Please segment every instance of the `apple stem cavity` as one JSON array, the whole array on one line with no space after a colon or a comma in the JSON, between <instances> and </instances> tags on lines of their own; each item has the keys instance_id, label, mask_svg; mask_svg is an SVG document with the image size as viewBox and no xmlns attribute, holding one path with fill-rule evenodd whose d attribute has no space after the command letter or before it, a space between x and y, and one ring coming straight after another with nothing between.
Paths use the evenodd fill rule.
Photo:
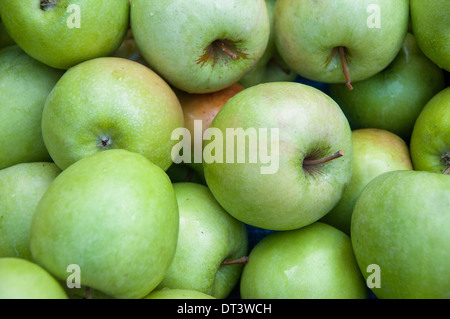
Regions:
<instances>
[{"instance_id":1,"label":"apple stem cavity","mask_svg":"<svg viewBox=\"0 0 450 319\"><path fill-rule=\"evenodd\" d=\"M97 147L100 147L105 148L112 144L112 142L111 138L107 136L104 136L100 138L100 142L97 145Z\"/></svg>"},{"instance_id":2,"label":"apple stem cavity","mask_svg":"<svg viewBox=\"0 0 450 319\"><path fill-rule=\"evenodd\" d=\"M345 47L341 46L338 47L338 48L340 56L343 69L343 72L346 80L346 84L349 89L349 90L353 90L353 86L351 84L351 80L350 76L346 59L346 51Z\"/></svg>"},{"instance_id":3,"label":"apple stem cavity","mask_svg":"<svg viewBox=\"0 0 450 319\"><path fill-rule=\"evenodd\" d=\"M231 260L222 261L221 266L227 265L244 264L248 263L248 257L246 256L244 256L237 259Z\"/></svg>"},{"instance_id":4,"label":"apple stem cavity","mask_svg":"<svg viewBox=\"0 0 450 319\"><path fill-rule=\"evenodd\" d=\"M41 0L40 3L40 9L44 11L46 11L51 8L56 6L58 0Z\"/></svg>"},{"instance_id":5,"label":"apple stem cavity","mask_svg":"<svg viewBox=\"0 0 450 319\"><path fill-rule=\"evenodd\" d=\"M203 67L206 63L210 62L213 67L214 67L218 59L223 59L230 58L234 60L238 60L241 58L247 58L247 54L243 52L243 50L236 47L233 41L220 39L214 41L206 48L204 53L196 62Z\"/></svg>"},{"instance_id":6,"label":"apple stem cavity","mask_svg":"<svg viewBox=\"0 0 450 319\"><path fill-rule=\"evenodd\" d=\"M303 165L305 166L309 166L323 164L330 161L340 157L344 156L344 152L341 150L338 151L330 155L323 158L317 159L306 159L303 161Z\"/></svg>"}]
</instances>

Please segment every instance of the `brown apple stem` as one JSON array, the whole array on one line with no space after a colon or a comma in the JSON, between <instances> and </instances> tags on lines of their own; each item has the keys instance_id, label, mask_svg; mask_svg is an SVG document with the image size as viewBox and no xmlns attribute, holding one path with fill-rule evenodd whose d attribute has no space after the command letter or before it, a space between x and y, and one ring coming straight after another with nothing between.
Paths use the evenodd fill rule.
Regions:
<instances>
[{"instance_id":1,"label":"brown apple stem","mask_svg":"<svg viewBox=\"0 0 450 319\"><path fill-rule=\"evenodd\" d=\"M310 160L306 160L306 158L303 162L303 165L316 165L325 163L337 158L338 158L344 155L344 153L341 149L340 151L336 152L333 154L326 157L320 159Z\"/></svg>"},{"instance_id":2,"label":"brown apple stem","mask_svg":"<svg viewBox=\"0 0 450 319\"><path fill-rule=\"evenodd\" d=\"M353 86L351 84L351 79L349 74L348 67L346 60L345 53L345 49L343 46L339 46L338 48L340 56L344 74L346 79L346 83L347 87L351 90L353 90Z\"/></svg>"},{"instance_id":3,"label":"brown apple stem","mask_svg":"<svg viewBox=\"0 0 450 319\"><path fill-rule=\"evenodd\" d=\"M443 172L444 175L450 175L450 166L447 166L447 167Z\"/></svg>"},{"instance_id":4,"label":"brown apple stem","mask_svg":"<svg viewBox=\"0 0 450 319\"><path fill-rule=\"evenodd\" d=\"M227 48L226 44L223 41L217 40L216 43L219 48L229 56L233 59L236 60L240 58L237 55Z\"/></svg>"},{"instance_id":5,"label":"brown apple stem","mask_svg":"<svg viewBox=\"0 0 450 319\"><path fill-rule=\"evenodd\" d=\"M88 299L92 299L91 290L89 286L86 286L85 291L85 298Z\"/></svg>"},{"instance_id":6,"label":"brown apple stem","mask_svg":"<svg viewBox=\"0 0 450 319\"><path fill-rule=\"evenodd\" d=\"M247 256L243 256L243 257L233 260L222 261L221 266L226 265L240 264L244 264L248 263L248 258Z\"/></svg>"},{"instance_id":7,"label":"brown apple stem","mask_svg":"<svg viewBox=\"0 0 450 319\"><path fill-rule=\"evenodd\" d=\"M192 177L192 168L189 167L188 170L185 180L185 182L190 182Z\"/></svg>"}]
</instances>

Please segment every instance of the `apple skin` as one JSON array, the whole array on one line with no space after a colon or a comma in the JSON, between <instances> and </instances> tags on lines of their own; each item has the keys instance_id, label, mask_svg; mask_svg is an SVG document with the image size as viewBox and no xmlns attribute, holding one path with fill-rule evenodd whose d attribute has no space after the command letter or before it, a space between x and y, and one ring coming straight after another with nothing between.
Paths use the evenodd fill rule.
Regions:
<instances>
[{"instance_id":1,"label":"apple skin","mask_svg":"<svg viewBox=\"0 0 450 319\"><path fill-rule=\"evenodd\" d=\"M441 68L450 72L450 8L447 0L410 0L411 23L413 32L417 38L418 44L422 51L437 65Z\"/></svg>"},{"instance_id":2,"label":"apple skin","mask_svg":"<svg viewBox=\"0 0 450 319\"><path fill-rule=\"evenodd\" d=\"M320 220L339 229L350 236L351 218L354 206L357 199L366 185L374 178L388 171L397 170L413 170L408 145L399 137L393 133L385 130L375 129L359 129L352 132L353 143L354 165L351 181L345 189L341 198L337 205L326 215Z\"/></svg>"},{"instance_id":3,"label":"apple skin","mask_svg":"<svg viewBox=\"0 0 450 319\"><path fill-rule=\"evenodd\" d=\"M424 107L417 119L411 136L410 151L413 164L415 170L428 171L442 173L446 168L450 166L450 87L447 87L435 95Z\"/></svg>"},{"instance_id":4,"label":"apple skin","mask_svg":"<svg viewBox=\"0 0 450 319\"><path fill-rule=\"evenodd\" d=\"M353 82L364 80L383 70L395 57L400 48L407 31L409 15L409 0L394 1L388 0L363 0L359 1L345 0L312 1L308 0L281 0L276 3L274 15L275 43L280 55L290 68L301 76L318 82L335 83L346 83L340 56L332 53L334 48L341 46L345 47L347 52L346 56L350 77ZM381 28L369 28L367 22L371 14L367 12L369 6L374 4L378 5L381 12Z\"/></svg>"},{"instance_id":5,"label":"apple skin","mask_svg":"<svg viewBox=\"0 0 450 319\"><path fill-rule=\"evenodd\" d=\"M364 299L368 297L368 290L354 257L350 238L344 233L329 225L317 222L302 228L284 232L275 232L264 237L253 249L250 253L248 261L243 270L240 283L240 290L242 299Z\"/></svg>"},{"instance_id":6,"label":"apple skin","mask_svg":"<svg viewBox=\"0 0 450 319\"><path fill-rule=\"evenodd\" d=\"M132 299L145 297L155 288L164 277L172 261L177 244L179 219L177 202L170 180L163 170L139 154L119 149L101 152L79 160L61 173L51 184L39 202L32 220L30 242L33 259L59 280L66 281L69 276L66 268L72 264L79 265L81 272L81 286L90 287L114 298Z\"/></svg>"},{"instance_id":7,"label":"apple skin","mask_svg":"<svg viewBox=\"0 0 450 319\"><path fill-rule=\"evenodd\" d=\"M67 295L60 284L44 269L36 264L21 258L5 257L0 259L0 299L68 299Z\"/></svg>"},{"instance_id":8,"label":"apple skin","mask_svg":"<svg viewBox=\"0 0 450 319\"><path fill-rule=\"evenodd\" d=\"M28 1L26 5L22 1L4 0L0 2L0 10L6 30L18 45L29 55L39 61L55 68L66 69L84 61L103 56L109 56L118 48L124 39L129 25L129 13L130 5L128 0L109 1L105 0L96 1L82 0L56 0L56 6L51 7L44 11L40 7L40 0ZM80 9L80 28L69 28L68 21L73 13L67 11L69 5L78 5Z\"/></svg>"},{"instance_id":9,"label":"apple skin","mask_svg":"<svg viewBox=\"0 0 450 319\"><path fill-rule=\"evenodd\" d=\"M21 163L28 162L52 161L43 140L41 128L42 113L47 96L62 75L61 71L49 67L33 59L23 52L16 44L0 50L0 116L2 120L0 126L0 169Z\"/></svg>"},{"instance_id":10,"label":"apple skin","mask_svg":"<svg viewBox=\"0 0 450 319\"><path fill-rule=\"evenodd\" d=\"M12 39L6 30L6 29L0 18L0 49L5 47L10 46L15 44L14 40Z\"/></svg>"},{"instance_id":11,"label":"apple skin","mask_svg":"<svg viewBox=\"0 0 450 319\"><path fill-rule=\"evenodd\" d=\"M181 289L164 289L160 290L156 290L151 293L143 299L177 299L181 300L192 299L218 299L210 295L195 290Z\"/></svg>"},{"instance_id":12,"label":"apple skin","mask_svg":"<svg viewBox=\"0 0 450 319\"><path fill-rule=\"evenodd\" d=\"M209 93L223 89L240 80L256 63L262 56L266 48L270 32L270 22L267 7L264 0L245 1L237 0L176 0L172 1L136 0L131 2L131 25L135 40L143 56L149 65L153 69L172 85L187 93ZM217 40L227 40L233 42L235 47L232 51L237 54L238 59L233 59L221 51L217 51L215 59L207 60L202 60L211 44ZM238 53L242 50L246 56Z\"/></svg>"},{"instance_id":13,"label":"apple skin","mask_svg":"<svg viewBox=\"0 0 450 319\"><path fill-rule=\"evenodd\" d=\"M173 187L177 198L180 218L178 242L174 258L164 278L156 289L158 290L166 288L196 290L219 299L225 299L237 284L244 264L226 265L220 265L224 260L234 260L247 255L248 251L248 239L245 225L232 217L220 206L206 186L194 183L174 183Z\"/></svg>"},{"instance_id":14,"label":"apple skin","mask_svg":"<svg viewBox=\"0 0 450 319\"><path fill-rule=\"evenodd\" d=\"M81 63L67 71L61 78L50 93L45 104L42 117L42 133L45 144L54 162L63 170L81 158L104 150L121 148L141 154L165 170L172 164L171 151L176 142L171 140L172 130L183 126L183 113L177 96L164 80L154 72L141 64L127 59L112 57L103 57ZM102 145L103 138L109 141L106 145Z\"/></svg>"},{"instance_id":15,"label":"apple skin","mask_svg":"<svg viewBox=\"0 0 450 319\"><path fill-rule=\"evenodd\" d=\"M405 38L401 49L392 63L384 70L368 79L353 84L353 91L348 90L345 84L330 84L329 91L330 96L340 105L350 124L353 129L368 128L377 128L391 131L408 142L411 136L414 124L424 105L437 93L445 87L444 72L425 56L419 49L415 38L412 34L408 33Z\"/></svg>"},{"instance_id":16,"label":"apple skin","mask_svg":"<svg viewBox=\"0 0 450 319\"><path fill-rule=\"evenodd\" d=\"M447 211L450 206L450 177L430 172L410 171L403 170L387 172L373 179L366 187L356 202L351 224L351 237L355 255L362 273L366 276L371 275L366 270L368 265L375 264L379 266L381 288L372 288L373 293L380 299L446 299L450 298L449 286L450 282L450 270L448 266L450 246L449 230L450 226L450 216Z\"/></svg>"},{"instance_id":17,"label":"apple skin","mask_svg":"<svg viewBox=\"0 0 450 319\"><path fill-rule=\"evenodd\" d=\"M61 171L54 163L40 162L34 163L25 163L19 164L0 170L0 212L0 257L17 257L26 259L32 261L29 245L30 228L33 215L39 201L53 180L58 176Z\"/></svg>"},{"instance_id":18,"label":"apple skin","mask_svg":"<svg viewBox=\"0 0 450 319\"><path fill-rule=\"evenodd\" d=\"M348 122L338 105L326 94L312 87L294 82L273 82L261 84L248 88L232 97L219 112L210 125L224 133L223 145L227 146L226 133L227 128L241 128L245 131L249 128L268 128L268 135L272 129L279 129L279 154L273 153L279 162L278 170L272 174L261 174L261 168L269 166L259 161L255 163L249 163L248 155L245 163L237 163L235 154L234 163L229 163L224 159L222 163L204 161L203 165L207 184L214 196L228 213L247 224L261 228L273 230L290 230L305 226L318 220L331 210L337 203L342 195L343 190L350 180L353 166L353 156L351 132ZM303 158L318 159L332 154L340 150L344 152L344 156L320 165L309 171L303 169ZM244 148L249 149L248 138ZM207 141L205 148L212 142ZM271 137L267 139L270 144Z\"/></svg>"},{"instance_id":19,"label":"apple skin","mask_svg":"<svg viewBox=\"0 0 450 319\"><path fill-rule=\"evenodd\" d=\"M274 41L274 18L273 16L276 0L265 0L269 12L270 24L270 31L268 43L265 51L263 55L252 69L242 77L239 83L246 88L252 86L262 83L281 81L292 81L296 78L297 74L290 69L278 53Z\"/></svg>"}]
</instances>

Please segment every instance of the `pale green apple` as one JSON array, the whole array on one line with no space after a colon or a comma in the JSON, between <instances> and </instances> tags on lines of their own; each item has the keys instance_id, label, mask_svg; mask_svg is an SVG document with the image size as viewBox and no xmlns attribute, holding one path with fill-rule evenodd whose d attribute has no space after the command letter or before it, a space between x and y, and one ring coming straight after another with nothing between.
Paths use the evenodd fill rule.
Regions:
<instances>
[{"instance_id":1,"label":"pale green apple","mask_svg":"<svg viewBox=\"0 0 450 319\"><path fill-rule=\"evenodd\" d=\"M409 11L409 0L403 0L324 0L320 1L300 0L277 0L274 15L275 27L275 41L277 49L284 61L296 72L301 76L314 81L329 83L348 83L366 79L381 71L393 60L400 49L408 27ZM349 72L347 77L344 71L344 67ZM341 63L344 58L346 63Z\"/></svg>"},{"instance_id":2,"label":"pale green apple","mask_svg":"<svg viewBox=\"0 0 450 319\"><path fill-rule=\"evenodd\" d=\"M385 172L395 170L409 170L413 169L407 144L399 137L393 133L385 130L375 129L360 129L352 131L354 158L354 165L352 177L341 198L337 205L326 215L321 220L321 221L337 228L349 235L350 233L351 218L354 206L357 199L366 185L374 178Z\"/></svg>"},{"instance_id":3,"label":"pale green apple","mask_svg":"<svg viewBox=\"0 0 450 319\"><path fill-rule=\"evenodd\" d=\"M51 161L42 137L41 126L42 113L47 96L61 76L62 72L47 66L33 59L23 52L16 44L0 50L0 125L0 169L24 162Z\"/></svg>"},{"instance_id":4,"label":"pale green apple","mask_svg":"<svg viewBox=\"0 0 450 319\"><path fill-rule=\"evenodd\" d=\"M46 269L59 280L65 281L76 272L68 272L69 265L78 265L80 272L80 285L94 289L114 298L143 298L151 292L164 277L172 261L177 244L179 219L177 202L170 180L163 170L142 155L124 150L117 149L102 152L81 159L62 172L51 184L39 202L32 220L30 242L31 252L35 261Z\"/></svg>"},{"instance_id":5,"label":"pale green apple","mask_svg":"<svg viewBox=\"0 0 450 319\"><path fill-rule=\"evenodd\" d=\"M261 228L275 230L291 230L313 223L329 212L341 198L343 190L350 180L353 167L353 158L351 130L347 120L338 105L326 94L313 87L294 82L273 82L261 84L248 88L232 97L217 114L211 125L212 131L211 140L206 141L203 155L205 178L208 186L215 197L228 213L247 224ZM345 156L326 161L341 151Z\"/></svg>"},{"instance_id":6,"label":"pale green apple","mask_svg":"<svg viewBox=\"0 0 450 319\"><path fill-rule=\"evenodd\" d=\"M14 40L11 38L0 18L0 48L1 48L15 44Z\"/></svg>"},{"instance_id":7,"label":"pale green apple","mask_svg":"<svg viewBox=\"0 0 450 319\"><path fill-rule=\"evenodd\" d=\"M154 291L144 298L145 299L200 299L217 299L217 298L199 291L186 289L170 289L167 288L163 289Z\"/></svg>"},{"instance_id":8,"label":"pale green apple","mask_svg":"<svg viewBox=\"0 0 450 319\"><path fill-rule=\"evenodd\" d=\"M0 5L1 16L7 31L17 44L29 55L39 61L53 67L61 69L67 69L81 62L98 57L111 55L121 44L125 37L129 26L129 0L99 0L95 1L85 0L34 0L25 2L13 0L1 0Z\"/></svg>"},{"instance_id":9,"label":"pale green apple","mask_svg":"<svg viewBox=\"0 0 450 319\"><path fill-rule=\"evenodd\" d=\"M450 299L450 268L448 267L450 247L450 215L448 211L450 204L450 178L445 175L427 172L401 170L388 172L377 177L368 184L356 202L351 224L351 236L354 253L361 271L368 280L379 285L372 288L372 292L380 299Z\"/></svg>"},{"instance_id":10,"label":"pale green apple","mask_svg":"<svg viewBox=\"0 0 450 319\"><path fill-rule=\"evenodd\" d=\"M38 265L22 258L6 257L0 259L0 299L69 299L62 287L53 276L52 276L44 269Z\"/></svg>"},{"instance_id":11,"label":"pale green apple","mask_svg":"<svg viewBox=\"0 0 450 319\"><path fill-rule=\"evenodd\" d=\"M258 61L256 65L238 82L245 87L249 87L261 83L281 81L292 81L296 78L297 74L289 68L280 56L277 51L274 40L274 20L273 16L276 0L265 0L269 12L270 22L270 31L268 43L265 51L262 57Z\"/></svg>"},{"instance_id":12,"label":"pale green apple","mask_svg":"<svg viewBox=\"0 0 450 319\"><path fill-rule=\"evenodd\" d=\"M353 129L366 128L377 128L391 131L405 140L409 141L414 124L423 107L434 95L445 87L444 72L433 63L421 52L413 35L408 33L404 40L402 47L394 61L384 70L366 80L358 82L353 84L354 90L350 91L344 84L331 84L329 88L329 95L339 104Z\"/></svg>"},{"instance_id":13,"label":"pale green apple","mask_svg":"<svg viewBox=\"0 0 450 319\"><path fill-rule=\"evenodd\" d=\"M171 151L176 142L171 140L172 130L183 126L183 113L178 98L168 84L157 74L142 64L123 58L103 57L81 63L67 71L53 88L46 101L42 117L42 133L46 147L53 160L62 170L83 157L109 149L124 149L142 154L165 171L172 164Z\"/></svg>"},{"instance_id":14,"label":"pale green apple","mask_svg":"<svg viewBox=\"0 0 450 319\"><path fill-rule=\"evenodd\" d=\"M166 275L157 288L161 289L166 288L196 290L219 299L226 298L237 284L244 264L221 265L224 261L237 260L247 255L248 249L248 239L245 225L228 214L219 204L206 186L194 183L174 183L173 187L176 195L179 209L179 231L178 242L174 258Z\"/></svg>"},{"instance_id":15,"label":"pale green apple","mask_svg":"<svg viewBox=\"0 0 450 319\"><path fill-rule=\"evenodd\" d=\"M320 222L317 222L302 228L283 232L275 232L266 236L254 247L250 253L248 261L244 268L240 282L240 291L242 299L363 299L368 297L368 290L353 253L350 237L334 227Z\"/></svg>"},{"instance_id":16,"label":"pale green apple","mask_svg":"<svg viewBox=\"0 0 450 319\"><path fill-rule=\"evenodd\" d=\"M51 183L59 174L60 170L54 163L40 162L33 163L22 163L0 170L0 257L17 257L32 260L29 245L30 230L32 218L35 210L41 198Z\"/></svg>"},{"instance_id":17,"label":"pale green apple","mask_svg":"<svg viewBox=\"0 0 450 319\"><path fill-rule=\"evenodd\" d=\"M440 173L450 167L450 86L435 95L424 107L417 119L411 136L410 149L414 169L433 172Z\"/></svg>"},{"instance_id":18,"label":"pale green apple","mask_svg":"<svg viewBox=\"0 0 450 319\"><path fill-rule=\"evenodd\" d=\"M221 90L240 80L256 63L262 56L266 48L270 32L270 20L266 4L264 0L243 1L239 0L174 0L170 1L150 0L133 0L131 4L131 26L138 48L149 65L153 69L172 85L189 93L206 93Z\"/></svg>"},{"instance_id":19,"label":"pale green apple","mask_svg":"<svg viewBox=\"0 0 450 319\"><path fill-rule=\"evenodd\" d=\"M411 23L413 32L417 38L418 44L422 51L435 63L440 67L450 72L450 8L448 0L410 0Z\"/></svg>"}]
</instances>

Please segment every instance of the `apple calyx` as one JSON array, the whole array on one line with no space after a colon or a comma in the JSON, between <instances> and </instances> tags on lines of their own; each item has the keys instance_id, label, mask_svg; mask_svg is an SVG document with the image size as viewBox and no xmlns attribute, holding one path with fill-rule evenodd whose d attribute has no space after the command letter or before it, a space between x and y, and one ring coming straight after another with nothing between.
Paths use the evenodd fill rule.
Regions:
<instances>
[{"instance_id":1,"label":"apple calyx","mask_svg":"<svg viewBox=\"0 0 450 319\"><path fill-rule=\"evenodd\" d=\"M312 154L307 155L303 161L303 168L308 171L312 171L315 166L323 164L340 157L344 156L344 151L340 150L328 156L321 158L315 158L315 152L311 153Z\"/></svg>"},{"instance_id":2,"label":"apple calyx","mask_svg":"<svg viewBox=\"0 0 450 319\"><path fill-rule=\"evenodd\" d=\"M240 264L244 264L248 263L248 257L246 256L244 256L237 259L231 260L226 260L221 263L221 266L228 265Z\"/></svg>"},{"instance_id":3,"label":"apple calyx","mask_svg":"<svg viewBox=\"0 0 450 319\"><path fill-rule=\"evenodd\" d=\"M55 7L58 1L59 0L40 0L40 8L41 10L46 11L51 8Z\"/></svg>"},{"instance_id":4,"label":"apple calyx","mask_svg":"<svg viewBox=\"0 0 450 319\"><path fill-rule=\"evenodd\" d=\"M100 139L99 144L98 142L97 147L106 148L110 145L112 144L112 139L108 136L102 136Z\"/></svg>"},{"instance_id":5,"label":"apple calyx","mask_svg":"<svg viewBox=\"0 0 450 319\"><path fill-rule=\"evenodd\" d=\"M206 48L204 54L195 62L203 67L207 63L211 63L212 67L214 67L216 63L219 59L226 61L230 59L234 60L238 60L241 58L246 59L247 55L244 50L237 47L233 41L219 39L214 41Z\"/></svg>"}]
</instances>

